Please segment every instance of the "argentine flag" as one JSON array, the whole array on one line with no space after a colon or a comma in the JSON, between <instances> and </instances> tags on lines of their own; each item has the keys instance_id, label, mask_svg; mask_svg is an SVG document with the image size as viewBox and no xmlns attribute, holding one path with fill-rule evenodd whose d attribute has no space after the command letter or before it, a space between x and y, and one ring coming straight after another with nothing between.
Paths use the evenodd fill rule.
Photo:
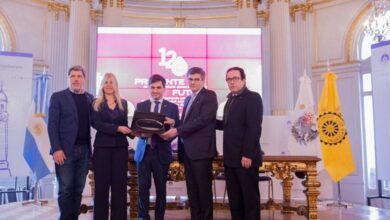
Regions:
<instances>
[{"instance_id":1,"label":"argentine flag","mask_svg":"<svg viewBox=\"0 0 390 220\"><path fill-rule=\"evenodd\" d=\"M44 73L35 75L35 80L34 97L30 108L28 112L27 124L25 140L24 145L24 151L23 155L30 168L33 172L35 176L37 181L44 177L54 170L54 164L50 156L50 145L49 138L47 130L47 110L48 112L47 96L49 75Z\"/></svg>"}]
</instances>

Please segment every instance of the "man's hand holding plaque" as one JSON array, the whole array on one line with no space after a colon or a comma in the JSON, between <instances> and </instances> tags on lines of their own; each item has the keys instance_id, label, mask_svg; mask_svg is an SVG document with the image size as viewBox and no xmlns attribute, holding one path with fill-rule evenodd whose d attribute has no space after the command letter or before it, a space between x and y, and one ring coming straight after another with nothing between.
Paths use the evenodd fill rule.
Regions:
<instances>
[{"instance_id":1,"label":"man's hand holding plaque","mask_svg":"<svg viewBox=\"0 0 390 220\"><path fill-rule=\"evenodd\" d=\"M162 114L150 112L143 112L135 111L131 126L132 133L136 136L139 137L144 138L148 138L152 136L154 134L160 134L165 132L171 128L175 124L174 120L170 118L165 116Z\"/></svg>"}]
</instances>

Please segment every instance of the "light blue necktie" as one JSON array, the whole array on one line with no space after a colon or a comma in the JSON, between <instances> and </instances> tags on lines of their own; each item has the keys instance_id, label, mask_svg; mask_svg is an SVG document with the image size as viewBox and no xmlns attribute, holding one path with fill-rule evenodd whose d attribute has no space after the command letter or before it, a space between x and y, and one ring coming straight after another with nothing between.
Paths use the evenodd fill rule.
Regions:
<instances>
[{"instance_id":1,"label":"light blue necktie","mask_svg":"<svg viewBox=\"0 0 390 220\"><path fill-rule=\"evenodd\" d=\"M137 145L137 147L135 151L134 157L134 161L138 164L142 161L144 154L146 146L146 142L147 140L143 138L138 138Z\"/></svg>"},{"instance_id":2,"label":"light blue necktie","mask_svg":"<svg viewBox=\"0 0 390 220\"><path fill-rule=\"evenodd\" d=\"M191 97L187 106L186 109L184 117L184 119L185 121L187 117L190 110L192 104L196 97L196 93L193 93L191 96Z\"/></svg>"}]
</instances>

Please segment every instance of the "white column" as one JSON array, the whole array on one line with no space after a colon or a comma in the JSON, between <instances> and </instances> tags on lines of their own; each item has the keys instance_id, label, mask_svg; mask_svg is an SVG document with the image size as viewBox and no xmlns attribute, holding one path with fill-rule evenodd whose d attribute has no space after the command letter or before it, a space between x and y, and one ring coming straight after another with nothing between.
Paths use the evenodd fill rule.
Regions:
<instances>
[{"instance_id":1,"label":"white column","mask_svg":"<svg viewBox=\"0 0 390 220\"><path fill-rule=\"evenodd\" d=\"M121 26L122 14L123 0L103 0L103 26L112 27L114 27Z\"/></svg>"},{"instance_id":2,"label":"white column","mask_svg":"<svg viewBox=\"0 0 390 220\"><path fill-rule=\"evenodd\" d=\"M295 42L292 46L292 53L295 56L292 56L293 66L293 82L294 100L298 99L297 98L299 87L299 77L303 75L304 69L310 78L311 76L312 53L311 50L311 30L312 14L308 11L298 11L294 16L291 24L292 42Z\"/></svg>"},{"instance_id":3,"label":"white column","mask_svg":"<svg viewBox=\"0 0 390 220\"><path fill-rule=\"evenodd\" d=\"M86 89L88 89L89 70L90 38L90 0L71 0L70 3L69 33L68 56L68 68L75 65L80 65L84 67L86 71L87 75L86 85Z\"/></svg>"},{"instance_id":4,"label":"white column","mask_svg":"<svg viewBox=\"0 0 390 220\"><path fill-rule=\"evenodd\" d=\"M68 15L64 12L55 10L48 13L48 39L47 43L48 59L48 66L47 72L52 75L51 82L50 81L51 88L51 92L59 91L67 87L67 73L68 35L69 26L68 21Z\"/></svg>"},{"instance_id":5,"label":"white column","mask_svg":"<svg viewBox=\"0 0 390 220\"><path fill-rule=\"evenodd\" d=\"M238 1L238 26L241 28L250 28L257 27L257 14L256 16L257 1L253 0L240 0L242 1Z\"/></svg>"},{"instance_id":6,"label":"white column","mask_svg":"<svg viewBox=\"0 0 390 220\"><path fill-rule=\"evenodd\" d=\"M263 0L259 7L260 14L259 25L261 29L262 39L261 38L262 52L261 56L262 60L262 72L263 90L262 96L263 100L264 112L265 115L271 115L271 94L268 92L263 92L266 91L271 91L270 66L270 49L271 51L270 42L270 34L269 17L269 13L267 5L267 2Z\"/></svg>"},{"instance_id":7,"label":"white column","mask_svg":"<svg viewBox=\"0 0 390 220\"><path fill-rule=\"evenodd\" d=\"M284 115L293 109L293 98L292 75L291 30L290 25L289 4L289 0L270 0L270 12L269 19L270 31L271 53L271 110L273 115Z\"/></svg>"}]
</instances>

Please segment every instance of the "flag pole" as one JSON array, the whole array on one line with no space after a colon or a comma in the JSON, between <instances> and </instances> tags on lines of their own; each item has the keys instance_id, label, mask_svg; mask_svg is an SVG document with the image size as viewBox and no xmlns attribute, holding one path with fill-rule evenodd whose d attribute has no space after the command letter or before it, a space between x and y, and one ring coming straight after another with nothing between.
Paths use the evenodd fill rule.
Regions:
<instances>
[{"instance_id":1,"label":"flag pole","mask_svg":"<svg viewBox=\"0 0 390 220\"><path fill-rule=\"evenodd\" d=\"M341 202L341 192L340 181L337 182L338 194L338 201L336 202L331 203L327 204L327 206L334 207L342 207L347 208L348 206L348 204Z\"/></svg>"},{"instance_id":2,"label":"flag pole","mask_svg":"<svg viewBox=\"0 0 390 220\"><path fill-rule=\"evenodd\" d=\"M33 199L28 201L23 202L22 205L27 205L31 204L39 206L43 206L48 204L48 200L42 200L38 198L40 194L40 190L39 183L40 180L38 180L35 182L34 191Z\"/></svg>"}]
</instances>

